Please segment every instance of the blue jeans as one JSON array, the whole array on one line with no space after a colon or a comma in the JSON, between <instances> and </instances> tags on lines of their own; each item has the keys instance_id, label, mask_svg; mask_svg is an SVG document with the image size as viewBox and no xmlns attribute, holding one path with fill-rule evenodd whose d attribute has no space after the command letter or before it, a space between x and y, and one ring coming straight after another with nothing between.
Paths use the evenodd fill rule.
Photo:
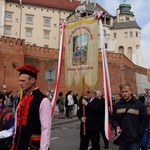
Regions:
<instances>
[{"instance_id":1,"label":"blue jeans","mask_svg":"<svg viewBox=\"0 0 150 150\"><path fill-rule=\"evenodd\" d=\"M150 148L150 120L148 123L148 134L149 132L147 143L146 148Z\"/></svg>"},{"instance_id":2,"label":"blue jeans","mask_svg":"<svg viewBox=\"0 0 150 150\"><path fill-rule=\"evenodd\" d=\"M119 150L140 150L141 142L142 141L134 142L129 142L120 140L119 143Z\"/></svg>"}]
</instances>

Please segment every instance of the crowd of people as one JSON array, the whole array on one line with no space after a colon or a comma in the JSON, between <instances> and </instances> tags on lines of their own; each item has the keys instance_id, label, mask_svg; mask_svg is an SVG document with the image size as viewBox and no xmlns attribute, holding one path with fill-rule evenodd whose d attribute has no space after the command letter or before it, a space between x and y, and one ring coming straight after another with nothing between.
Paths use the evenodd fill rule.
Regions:
<instances>
[{"instance_id":1,"label":"crowd of people","mask_svg":"<svg viewBox=\"0 0 150 150\"><path fill-rule=\"evenodd\" d=\"M122 83L119 87L119 92L113 95L112 96L113 112L111 116L110 115L110 120L112 127L118 135L119 146L119 150L147 150L150 146L150 128L148 128L148 124L150 126L149 120L150 112L150 89L147 90L145 94L141 94L138 96L135 95L130 84L128 83ZM58 93L61 94L57 100L59 111L59 118L71 118L77 115L77 116L81 122L80 133L80 146L79 150L87 150L89 145L89 140L93 144L91 150L100 150L100 135L102 136L104 143L104 149L109 149L109 141L105 135L104 129L105 99L105 94L98 90L90 90L86 92L84 96L80 96L73 91L69 90L64 97L62 92ZM145 131L149 131L149 139L143 147L142 143L143 137ZM84 130L86 130L86 134L84 136ZM83 105L85 110L83 111Z\"/></svg>"},{"instance_id":2,"label":"crowd of people","mask_svg":"<svg viewBox=\"0 0 150 150\"><path fill-rule=\"evenodd\" d=\"M138 96L134 95L131 85L128 83L124 83L120 85L120 92L119 92L112 96L113 109L113 113L110 117L111 124L117 134L119 133L118 139L119 143L119 150L137 150L141 148L143 150L147 150L150 146L150 132L149 133L149 140L147 140L147 144L143 147L141 144L145 130L150 131L150 130L148 127L150 112L150 89L148 89L145 95L142 94ZM93 91L87 91L85 95L77 98L77 109L78 107L77 116L81 122L80 135L80 150L88 150L89 141L91 140L93 150L99 150L100 148L100 135L100 133L102 137L104 142L104 148L107 149L109 148L109 142L105 136L104 127L105 97L100 91L97 90ZM66 104L68 104L68 95L72 94L72 100L70 100L69 110L66 109L66 117L68 117L67 112L75 109L74 104L74 97L72 91L68 91L64 100L65 101L63 104L65 108L67 108ZM83 116L83 105L85 108L85 116ZM84 123L86 130L86 135L84 135ZM64 114L65 109L63 109ZM71 104L71 110L70 108Z\"/></svg>"},{"instance_id":3,"label":"crowd of people","mask_svg":"<svg viewBox=\"0 0 150 150\"><path fill-rule=\"evenodd\" d=\"M26 150L31 149L49 150L50 145L50 141L52 121L52 108L51 103L53 99L54 90L43 94L37 86L36 87L37 74L39 70L29 64L28 64L16 69L19 73L19 83L23 92L21 94L19 89L17 90L15 96L12 95L13 91L0 90L0 150ZM147 90L145 94L142 94L138 97L133 94L132 87L129 83L125 82L120 85L117 93L112 96L113 112L109 117L112 127L116 134L118 142L119 147L117 148L120 150L150 150L150 89ZM100 139L101 135L104 142L104 149L110 148L109 141L106 137L104 129L105 111L105 93L95 89L93 90L88 90L84 95L80 95L75 91L69 90L67 93L59 92L56 102L59 110L59 119L78 117L81 123L80 126L80 141L79 150L88 150L89 143L90 141L92 145L91 150L101 150Z\"/></svg>"}]
</instances>

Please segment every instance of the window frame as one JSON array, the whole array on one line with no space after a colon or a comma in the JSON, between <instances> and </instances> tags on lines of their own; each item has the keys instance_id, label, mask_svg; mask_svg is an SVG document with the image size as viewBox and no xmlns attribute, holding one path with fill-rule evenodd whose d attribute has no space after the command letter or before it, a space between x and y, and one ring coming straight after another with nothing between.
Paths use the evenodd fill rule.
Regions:
<instances>
[{"instance_id":1,"label":"window frame","mask_svg":"<svg viewBox=\"0 0 150 150\"><path fill-rule=\"evenodd\" d=\"M130 31L130 37L133 37L133 33L134 32Z\"/></svg>"},{"instance_id":2,"label":"window frame","mask_svg":"<svg viewBox=\"0 0 150 150\"><path fill-rule=\"evenodd\" d=\"M43 38L46 39L50 39L50 30L43 30ZM46 35L46 33L47 33L47 34Z\"/></svg>"},{"instance_id":3,"label":"window frame","mask_svg":"<svg viewBox=\"0 0 150 150\"><path fill-rule=\"evenodd\" d=\"M124 32L124 37L127 38L128 38L128 32Z\"/></svg>"},{"instance_id":4,"label":"window frame","mask_svg":"<svg viewBox=\"0 0 150 150\"><path fill-rule=\"evenodd\" d=\"M12 13L14 12L5 12L5 21L8 22L12 22Z\"/></svg>"},{"instance_id":5,"label":"window frame","mask_svg":"<svg viewBox=\"0 0 150 150\"><path fill-rule=\"evenodd\" d=\"M32 37L32 33L33 28L26 28L25 32L25 36L28 37ZM29 32L30 30L31 32Z\"/></svg>"},{"instance_id":6,"label":"window frame","mask_svg":"<svg viewBox=\"0 0 150 150\"><path fill-rule=\"evenodd\" d=\"M51 25L51 17L43 17L44 21L43 19L43 26L50 27Z\"/></svg>"},{"instance_id":7,"label":"window frame","mask_svg":"<svg viewBox=\"0 0 150 150\"><path fill-rule=\"evenodd\" d=\"M44 48L49 48L49 45L45 44L44 43Z\"/></svg>"},{"instance_id":8,"label":"window frame","mask_svg":"<svg viewBox=\"0 0 150 150\"><path fill-rule=\"evenodd\" d=\"M136 30L136 37L139 37L139 34Z\"/></svg>"},{"instance_id":9,"label":"window frame","mask_svg":"<svg viewBox=\"0 0 150 150\"><path fill-rule=\"evenodd\" d=\"M117 39L117 33L113 33L115 39L116 37Z\"/></svg>"},{"instance_id":10,"label":"window frame","mask_svg":"<svg viewBox=\"0 0 150 150\"><path fill-rule=\"evenodd\" d=\"M4 34L7 35L11 35L11 26L5 26L4 29ZM7 31L7 32L6 33L6 31Z\"/></svg>"},{"instance_id":11,"label":"window frame","mask_svg":"<svg viewBox=\"0 0 150 150\"><path fill-rule=\"evenodd\" d=\"M35 15L27 14L26 15L26 24L30 24L33 25L33 16Z\"/></svg>"}]
</instances>

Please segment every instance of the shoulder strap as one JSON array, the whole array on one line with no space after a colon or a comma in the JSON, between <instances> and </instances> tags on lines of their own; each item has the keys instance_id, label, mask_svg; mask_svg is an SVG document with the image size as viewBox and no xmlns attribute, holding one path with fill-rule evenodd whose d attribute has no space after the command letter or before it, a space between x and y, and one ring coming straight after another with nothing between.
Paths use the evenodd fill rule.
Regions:
<instances>
[{"instance_id":1,"label":"shoulder strap","mask_svg":"<svg viewBox=\"0 0 150 150\"><path fill-rule=\"evenodd\" d=\"M127 112L129 109L133 104L132 102L126 109L126 110L121 119L120 125L123 119L127 113Z\"/></svg>"}]
</instances>

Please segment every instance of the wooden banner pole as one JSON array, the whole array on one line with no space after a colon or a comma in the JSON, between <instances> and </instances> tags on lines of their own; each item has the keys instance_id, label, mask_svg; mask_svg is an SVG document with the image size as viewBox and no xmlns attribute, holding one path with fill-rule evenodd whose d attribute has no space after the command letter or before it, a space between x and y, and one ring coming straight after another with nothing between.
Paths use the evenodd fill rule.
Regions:
<instances>
[{"instance_id":1,"label":"wooden banner pole","mask_svg":"<svg viewBox=\"0 0 150 150\"><path fill-rule=\"evenodd\" d=\"M82 96L84 99L85 87L85 78L83 76L82 83ZM86 122L83 122L83 135L86 135ZM85 118L86 117L85 114L85 107L86 106L82 105L83 109L82 107L83 111L83 117Z\"/></svg>"}]
</instances>

